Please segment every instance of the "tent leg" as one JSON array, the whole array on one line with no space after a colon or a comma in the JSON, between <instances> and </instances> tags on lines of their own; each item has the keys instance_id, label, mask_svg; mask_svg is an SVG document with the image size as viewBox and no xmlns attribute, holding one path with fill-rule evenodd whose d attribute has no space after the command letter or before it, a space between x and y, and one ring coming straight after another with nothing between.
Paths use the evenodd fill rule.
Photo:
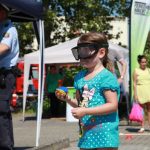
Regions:
<instances>
[{"instance_id":1,"label":"tent leg","mask_svg":"<svg viewBox=\"0 0 150 150\"><path fill-rule=\"evenodd\" d=\"M129 121L129 117L130 109L129 96L127 92L125 95L126 100L126 104L127 116L128 126L130 122Z\"/></svg>"}]
</instances>

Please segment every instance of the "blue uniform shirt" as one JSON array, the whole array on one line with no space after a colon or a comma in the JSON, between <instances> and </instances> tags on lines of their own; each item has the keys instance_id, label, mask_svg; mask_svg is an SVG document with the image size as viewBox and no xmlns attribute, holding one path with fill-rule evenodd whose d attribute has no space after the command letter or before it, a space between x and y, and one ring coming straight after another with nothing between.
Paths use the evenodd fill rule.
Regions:
<instances>
[{"instance_id":1,"label":"blue uniform shirt","mask_svg":"<svg viewBox=\"0 0 150 150\"><path fill-rule=\"evenodd\" d=\"M17 30L16 29L13 25L10 20L8 20L4 23L0 23L0 43L5 44L10 48L8 51L3 54L0 54L0 68L5 67L5 68L9 68L16 65L19 55L19 46Z\"/></svg>"}]
</instances>

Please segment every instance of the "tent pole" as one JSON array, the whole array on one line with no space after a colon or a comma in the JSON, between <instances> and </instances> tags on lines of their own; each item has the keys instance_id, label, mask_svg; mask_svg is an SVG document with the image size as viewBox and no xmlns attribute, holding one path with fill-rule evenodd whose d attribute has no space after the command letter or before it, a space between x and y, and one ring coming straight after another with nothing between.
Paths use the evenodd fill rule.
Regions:
<instances>
[{"instance_id":1,"label":"tent pole","mask_svg":"<svg viewBox=\"0 0 150 150\"><path fill-rule=\"evenodd\" d=\"M40 112L40 120L42 117L43 107L43 103L44 89L44 80L45 70L44 55L45 42L44 35L45 37L44 32L44 21L41 22L42 27L41 25L42 29L42 44L43 48L42 46L43 53L40 55L42 55L41 60L42 58L41 65L41 102L40 107L41 105Z\"/></svg>"},{"instance_id":2,"label":"tent pole","mask_svg":"<svg viewBox=\"0 0 150 150\"><path fill-rule=\"evenodd\" d=\"M40 146L39 145L40 130L41 124L41 107L42 93L42 89L43 83L42 80L43 82L42 78L43 74L42 76L43 70L42 72L43 66L42 68L43 64L42 66L43 62L43 47L44 49L43 43L43 39L42 35L43 37L42 30L42 22L43 21L39 20L39 24L40 40L40 48L39 63L39 77L38 92L38 103L37 118L37 124L36 139L36 147Z\"/></svg>"},{"instance_id":3,"label":"tent pole","mask_svg":"<svg viewBox=\"0 0 150 150\"><path fill-rule=\"evenodd\" d=\"M25 119L25 112L26 104L27 94L29 83L28 78L29 80L29 66L31 66L27 63L25 63L24 66L24 83L23 96L23 122Z\"/></svg>"}]
</instances>

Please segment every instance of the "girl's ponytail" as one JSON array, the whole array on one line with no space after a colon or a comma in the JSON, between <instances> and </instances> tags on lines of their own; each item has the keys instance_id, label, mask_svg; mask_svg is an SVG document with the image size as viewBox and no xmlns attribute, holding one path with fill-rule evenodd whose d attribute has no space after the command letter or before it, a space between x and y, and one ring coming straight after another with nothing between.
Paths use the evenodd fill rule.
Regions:
<instances>
[{"instance_id":1,"label":"girl's ponytail","mask_svg":"<svg viewBox=\"0 0 150 150\"><path fill-rule=\"evenodd\" d=\"M107 54L106 54L102 61L104 67L108 69L109 71L114 72L113 68L113 64L111 60L108 58Z\"/></svg>"}]
</instances>

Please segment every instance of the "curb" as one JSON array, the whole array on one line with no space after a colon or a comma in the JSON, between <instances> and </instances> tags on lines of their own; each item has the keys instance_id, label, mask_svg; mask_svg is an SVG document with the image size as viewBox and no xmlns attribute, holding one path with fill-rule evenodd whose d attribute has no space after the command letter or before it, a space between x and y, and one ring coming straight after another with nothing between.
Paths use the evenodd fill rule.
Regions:
<instances>
[{"instance_id":1,"label":"curb","mask_svg":"<svg viewBox=\"0 0 150 150\"><path fill-rule=\"evenodd\" d=\"M56 142L49 145L47 145L31 148L33 149L28 149L31 150L60 150L64 148L66 148L70 146L70 142L68 138L66 139L64 139Z\"/></svg>"}]
</instances>

